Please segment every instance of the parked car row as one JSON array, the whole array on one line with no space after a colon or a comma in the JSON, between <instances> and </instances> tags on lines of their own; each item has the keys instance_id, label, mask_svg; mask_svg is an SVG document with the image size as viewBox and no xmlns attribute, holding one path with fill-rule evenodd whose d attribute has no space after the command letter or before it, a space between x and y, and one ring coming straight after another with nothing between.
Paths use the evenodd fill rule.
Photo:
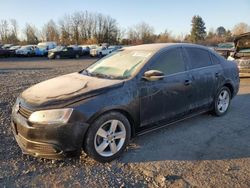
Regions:
<instances>
[{"instance_id":1,"label":"parked car row","mask_svg":"<svg viewBox=\"0 0 250 188\"><path fill-rule=\"evenodd\" d=\"M38 43L38 45L31 45L19 46L11 44L7 44L0 46L0 57L24 56L28 57L33 56L46 56L50 59L71 58L78 58L82 56L90 55L92 57L102 57L111 53L121 48L122 47L117 45L115 46L108 46L107 42L101 45L79 45L59 46L54 42L41 42L43 43Z\"/></svg>"},{"instance_id":2,"label":"parked car row","mask_svg":"<svg viewBox=\"0 0 250 188\"><path fill-rule=\"evenodd\" d=\"M26 57L35 56L47 56L49 50L54 48L58 45L54 42L41 42L43 43L38 43L38 45L22 45L24 46L10 44L6 44L1 46L0 49L0 57L4 57L21 56L28 56Z\"/></svg>"}]
</instances>

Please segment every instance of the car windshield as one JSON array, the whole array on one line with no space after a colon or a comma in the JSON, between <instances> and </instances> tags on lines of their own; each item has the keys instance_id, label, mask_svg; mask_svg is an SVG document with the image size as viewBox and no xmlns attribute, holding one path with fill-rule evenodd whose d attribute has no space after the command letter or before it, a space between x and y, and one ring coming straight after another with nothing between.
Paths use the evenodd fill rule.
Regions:
<instances>
[{"instance_id":1,"label":"car windshield","mask_svg":"<svg viewBox=\"0 0 250 188\"><path fill-rule=\"evenodd\" d=\"M20 48L19 47L19 46L13 46L8 49L13 50Z\"/></svg>"},{"instance_id":2,"label":"car windshield","mask_svg":"<svg viewBox=\"0 0 250 188\"><path fill-rule=\"evenodd\" d=\"M37 47L40 49L47 49L47 46L45 45L38 45Z\"/></svg>"},{"instance_id":3,"label":"car windshield","mask_svg":"<svg viewBox=\"0 0 250 188\"><path fill-rule=\"evenodd\" d=\"M59 51L64 49L64 46L58 46L52 50L56 51Z\"/></svg>"},{"instance_id":4,"label":"car windshield","mask_svg":"<svg viewBox=\"0 0 250 188\"><path fill-rule=\"evenodd\" d=\"M151 56L153 53L153 51L147 51L141 50L137 51L133 50L121 50L106 56L106 57L99 60L95 63L82 72L84 72L91 76L101 77L115 79L123 79L128 78L134 75L145 63Z\"/></svg>"},{"instance_id":5,"label":"car windshield","mask_svg":"<svg viewBox=\"0 0 250 188\"><path fill-rule=\"evenodd\" d=\"M19 49L22 50L26 50L30 48L30 46L23 46Z\"/></svg>"},{"instance_id":6,"label":"car windshield","mask_svg":"<svg viewBox=\"0 0 250 188\"><path fill-rule=\"evenodd\" d=\"M217 45L219 46L217 47L222 48L234 48L234 43L221 43Z\"/></svg>"}]
</instances>

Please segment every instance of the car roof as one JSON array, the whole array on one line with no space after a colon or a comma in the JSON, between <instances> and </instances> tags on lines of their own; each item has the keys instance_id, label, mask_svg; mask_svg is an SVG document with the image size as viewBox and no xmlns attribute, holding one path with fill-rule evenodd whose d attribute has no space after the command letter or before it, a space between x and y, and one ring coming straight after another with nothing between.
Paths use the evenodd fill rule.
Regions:
<instances>
[{"instance_id":1,"label":"car roof","mask_svg":"<svg viewBox=\"0 0 250 188\"><path fill-rule=\"evenodd\" d=\"M171 46L174 47L174 46L176 47L180 46L179 47L183 46L181 47L196 47L205 49L209 49L204 46L195 44L187 43L154 43L152 44L146 44L134 46L127 47L123 47L123 49L132 50L148 50L156 52Z\"/></svg>"}]
</instances>

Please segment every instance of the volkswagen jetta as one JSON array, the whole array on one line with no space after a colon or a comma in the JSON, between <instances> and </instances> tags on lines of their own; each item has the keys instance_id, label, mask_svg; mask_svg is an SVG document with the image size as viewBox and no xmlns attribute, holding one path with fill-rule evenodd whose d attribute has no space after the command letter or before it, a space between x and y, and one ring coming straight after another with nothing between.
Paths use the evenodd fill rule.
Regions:
<instances>
[{"instance_id":1,"label":"volkswagen jetta","mask_svg":"<svg viewBox=\"0 0 250 188\"><path fill-rule=\"evenodd\" d=\"M12 126L15 137L24 154L47 158L60 158L77 155L82 149L91 157L100 162L108 162L120 156L131 138L137 135L201 113L209 111L218 116L224 115L228 110L232 98L237 94L239 87L239 73L236 64L225 59L207 48L198 45L186 44L150 44L124 48L101 59L84 70L54 78L35 85L24 91L17 99L12 112Z\"/></svg>"}]
</instances>

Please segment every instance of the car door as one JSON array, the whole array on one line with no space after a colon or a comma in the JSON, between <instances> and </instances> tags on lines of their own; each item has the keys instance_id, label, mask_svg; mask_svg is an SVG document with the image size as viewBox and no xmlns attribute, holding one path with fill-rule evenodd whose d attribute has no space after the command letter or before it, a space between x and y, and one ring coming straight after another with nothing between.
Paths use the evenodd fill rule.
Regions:
<instances>
[{"instance_id":1,"label":"car door","mask_svg":"<svg viewBox=\"0 0 250 188\"><path fill-rule=\"evenodd\" d=\"M196 47L185 47L184 50L189 62L191 70L189 71L191 75L192 79L192 83L194 88L195 93L195 97L193 103L193 109L200 110L204 108L208 108L211 104L213 102L216 91L218 87L218 81L219 81L222 74L222 69L219 64L214 64L211 59L209 51L205 49Z\"/></svg>"},{"instance_id":2,"label":"car door","mask_svg":"<svg viewBox=\"0 0 250 188\"><path fill-rule=\"evenodd\" d=\"M139 88L140 96L140 116L141 126L145 126L154 123L162 121L167 122L183 117L187 112L188 114L190 104L189 99L192 95L192 88L189 75L187 71L187 67L182 55L181 48L174 48L161 52L157 57L153 58L147 70L159 70L165 74L164 78L160 80L154 81L141 80Z\"/></svg>"}]
</instances>

